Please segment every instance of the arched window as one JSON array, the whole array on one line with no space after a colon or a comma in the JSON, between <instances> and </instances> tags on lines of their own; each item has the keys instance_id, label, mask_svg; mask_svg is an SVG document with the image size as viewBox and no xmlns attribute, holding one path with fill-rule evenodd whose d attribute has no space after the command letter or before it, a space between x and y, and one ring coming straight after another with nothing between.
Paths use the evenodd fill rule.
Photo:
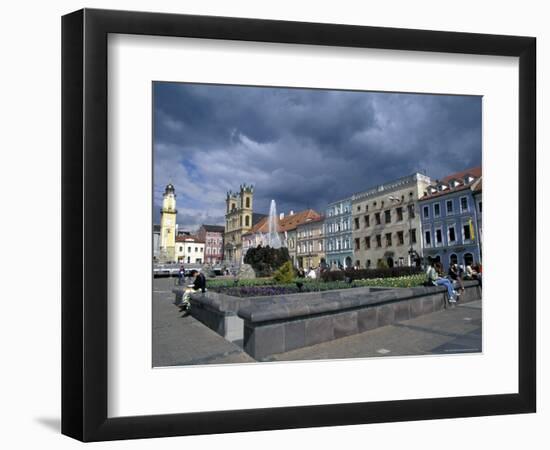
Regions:
<instances>
[{"instance_id":1,"label":"arched window","mask_svg":"<svg viewBox=\"0 0 550 450\"><path fill-rule=\"evenodd\" d=\"M453 254L450 255L449 261L451 265L456 264L458 264L458 259L457 255L453 253Z\"/></svg>"},{"instance_id":2,"label":"arched window","mask_svg":"<svg viewBox=\"0 0 550 450\"><path fill-rule=\"evenodd\" d=\"M250 197L246 197L246 208L250 208Z\"/></svg>"},{"instance_id":3,"label":"arched window","mask_svg":"<svg viewBox=\"0 0 550 450\"><path fill-rule=\"evenodd\" d=\"M245 216L245 224L248 228L250 222L250 218L247 214L247 216ZM249 200L247 197L247 204Z\"/></svg>"},{"instance_id":4,"label":"arched window","mask_svg":"<svg viewBox=\"0 0 550 450\"><path fill-rule=\"evenodd\" d=\"M464 256L464 262L465 266L471 265L470 266L474 263L474 259L472 254L470 253L465 253Z\"/></svg>"}]
</instances>

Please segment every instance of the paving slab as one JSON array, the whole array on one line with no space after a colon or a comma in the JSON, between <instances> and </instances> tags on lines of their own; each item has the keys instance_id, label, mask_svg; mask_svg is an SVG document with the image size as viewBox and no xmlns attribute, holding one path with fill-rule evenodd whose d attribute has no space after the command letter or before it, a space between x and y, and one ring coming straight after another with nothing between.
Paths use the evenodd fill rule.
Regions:
<instances>
[{"instance_id":1,"label":"paving slab","mask_svg":"<svg viewBox=\"0 0 550 450\"><path fill-rule=\"evenodd\" d=\"M152 363L153 367L238 363L245 363L256 362L241 347L226 340L215 332L192 317L181 312L179 307L174 305L174 295L171 291L175 279L167 278L154 279L153 288L153 330L152 337L153 359Z\"/></svg>"},{"instance_id":2,"label":"paving slab","mask_svg":"<svg viewBox=\"0 0 550 450\"><path fill-rule=\"evenodd\" d=\"M423 355L459 353L474 353L482 351L481 327L481 300L461 305L460 303L453 307L426 315L350 336L271 356L268 360L274 361L333 359L393 356Z\"/></svg>"}]
</instances>

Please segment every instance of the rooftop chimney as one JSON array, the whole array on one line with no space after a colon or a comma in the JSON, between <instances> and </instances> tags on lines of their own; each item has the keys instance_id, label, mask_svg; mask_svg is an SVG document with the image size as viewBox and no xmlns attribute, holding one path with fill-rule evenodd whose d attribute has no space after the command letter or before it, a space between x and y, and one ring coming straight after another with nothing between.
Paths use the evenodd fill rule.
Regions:
<instances>
[{"instance_id":1,"label":"rooftop chimney","mask_svg":"<svg viewBox=\"0 0 550 450\"><path fill-rule=\"evenodd\" d=\"M284 212L281 212L279 216L280 220L284 219Z\"/></svg>"},{"instance_id":2,"label":"rooftop chimney","mask_svg":"<svg viewBox=\"0 0 550 450\"><path fill-rule=\"evenodd\" d=\"M294 211L292 210L290 210L289 214L290 216L294 215Z\"/></svg>"}]
</instances>

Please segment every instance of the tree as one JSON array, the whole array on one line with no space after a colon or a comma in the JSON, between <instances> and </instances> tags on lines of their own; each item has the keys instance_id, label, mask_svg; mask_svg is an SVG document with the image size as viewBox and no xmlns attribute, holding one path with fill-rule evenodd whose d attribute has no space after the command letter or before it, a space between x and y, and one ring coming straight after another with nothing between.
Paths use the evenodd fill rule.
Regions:
<instances>
[{"instance_id":1,"label":"tree","mask_svg":"<svg viewBox=\"0 0 550 450\"><path fill-rule=\"evenodd\" d=\"M285 263L290 260L288 249L284 247L278 249L272 248L268 246L264 247L260 245L258 247L249 249L245 255L244 262L251 265L257 276L261 277L270 276Z\"/></svg>"},{"instance_id":2,"label":"tree","mask_svg":"<svg viewBox=\"0 0 550 450\"><path fill-rule=\"evenodd\" d=\"M293 267L291 261L287 261L275 272L273 278L275 282L282 284L288 284L292 282L295 276Z\"/></svg>"}]
</instances>

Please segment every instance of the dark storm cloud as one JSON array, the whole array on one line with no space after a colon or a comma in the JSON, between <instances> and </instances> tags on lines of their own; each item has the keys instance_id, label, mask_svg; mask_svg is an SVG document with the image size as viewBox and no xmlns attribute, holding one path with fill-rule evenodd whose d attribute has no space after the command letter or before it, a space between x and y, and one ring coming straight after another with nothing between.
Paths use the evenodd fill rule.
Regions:
<instances>
[{"instance_id":1,"label":"dark storm cloud","mask_svg":"<svg viewBox=\"0 0 550 450\"><path fill-rule=\"evenodd\" d=\"M255 184L254 211L268 212L270 199L276 199L279 211L300 210L310 207L322 212L328 203L376 185L419 171L437 178L481 163L481 97L377 93L299 89L267 88L169 83L154 83L154 130L155 204L157 212L164 186L171 180L176 187L178 196L179 222L186 228L195 228L202 223L223 223L225 192L237 189L242 182Z\"/></svg>"}]
</instances>

